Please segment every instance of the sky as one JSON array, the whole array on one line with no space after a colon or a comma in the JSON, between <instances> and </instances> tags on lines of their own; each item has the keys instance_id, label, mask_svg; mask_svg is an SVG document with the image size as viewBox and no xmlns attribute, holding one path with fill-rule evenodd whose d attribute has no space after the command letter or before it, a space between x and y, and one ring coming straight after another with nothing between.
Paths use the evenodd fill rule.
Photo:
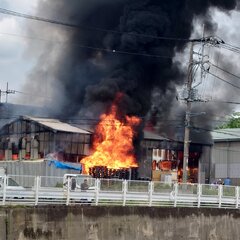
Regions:
<instances>
[{"instance_id":1,"label":"sky","mask_svg":"<svg viewBox=\"0 0 240 240\"><path fill-rule=\"evenodd\" d=\"M29 49L27 49L30 40L23 37L28 34L27 29L27 24L34 24L32 20L25 19L8 15L0 14L0 89L5 91L7 82L9 83L9 88L23 92L24 92L24 84L32 70L37 60L38 56L33 54L29 54ZM213 18L218 24L218 29L216 34L227 42L240 47L240 34L239 30L240 16L240 12L233 11L228 15L225 14L218 11L212 10L211 14ZM32 15L35 15L38 0L0 0L0 7L15 11ZM226 57L226 61L233 62L238 62L240 57L226 52L224 54ZM18 102L19 94L8 96L9 102L15 103ZM196 22L195 25L198 26L198 32L202 31L200 23ZM233 73L240 75L240 71L236 68ZM44 44L39 44L39 46L44 47ZM222 94L217 92L214 94ZM2 101L4 101L3 97Z\"/></svg>"},{"instance_id":2,"label":"sky","mask_svg":"<svg viewBox=\"0 0 240 240\"><path fill-rule=\"evenodd\" d=\"M9 89L20 90L28 74L32 68L34 64L34 60L27 58L25 52L27 45L26 39L13 34L25 36L26 30L26 20L24 19L9 16L9 15L0 14L0 86L1 90L6 90L7 81L9 84ZM25 13L34 14L36 8L37 0L10 0L6 1L4 0L0 0L0 7L16 11ZM9 96L9 102L14 101L14 97ZM1 101L5 101L4 97Z\"/></svg>"}]
</instances>

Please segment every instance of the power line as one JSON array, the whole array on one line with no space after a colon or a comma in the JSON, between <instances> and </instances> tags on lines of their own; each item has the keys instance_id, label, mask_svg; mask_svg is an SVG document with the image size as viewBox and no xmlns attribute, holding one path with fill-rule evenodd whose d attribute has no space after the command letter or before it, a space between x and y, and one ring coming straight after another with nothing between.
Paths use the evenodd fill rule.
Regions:
<instances>
[{"instance_id":1,"label":"power line","mask_svg":"<svg viewBox=\"0 0 240 240\"><path fill-rule=\"evenodd\" d=\"M232 133L226 132L219 130L213 129L215 130L211 129L210 129L198 127L191 126L191 128L198 130L202 130L208 132L214 132L223 134L228 135L234 136L235 137L239 137L240 139L240 135Z\"/></svg>"},{"instance_id":2,"label":"power line","mask_svg":"<svg viewBox=\"0 0 240 240\"><path fill-rule=\"evenodd\" d=\"M212 63L210 63L211 65L219 69L224 72L229 74L230 75L239 79L240 81L240 76L238 76L220 67Z\"/></svg>"},{"instance_id":3,"label":"power line","mask_svg":"<svg viewBox=\"0 0 240 240\"><path fill-rule=\"evenodd\" d=\"M206 71L203 67L204 71L205 71L216 78L234 87L238 89L240 89L240 86L238 86L229 82L222 78L208 71Z\"/></svg>"},{"instance_id":4,"label":"power line","mask_svg":"<svg viewBox=\"0 0 240 240\"><path fill-rule=\"evenodd\" d=\"M213 97L215 97L215 90L214 92L216 82L216 78L214 78L212 90L213 94L212 98ZM218 66L220 58L221 52L221 48L217 55L217 66ZM217 74L218 73L218 69L216 69L215 73Z\"/></svg>"},{"instance_id":5,"label":"power line","mask_svg":"<svg viewBox=\"0 0 240 240\"><path fill-rule=\"evenodd\" d=\"M60 118L54 119L46 117L35 117L37 118L46 119L43 121L47 122L51 122L52 123L56 121L54 120L64 121L68 121L72 123L77 123L85 121L89 123L99 122L101 120L98 118ZM165 119L157 119L161 121L161 123L172 122L174 122L169 124L174 125L178 122L184 122L183 120L173 119L169 119L163 118ZM8 117L10 118L16 118L24 115L20 114L18 115L12 115ZM222 122L227 122L229 121L223 120L213 120L211 121ZM137 116L138 118L142 120L146 120L146 117ZM114 121L114 119L110 119L108 120L104 120L102 121L109 122ZM7 118L7 113L6 116ZM207 118L210 119L212 118ZM35 118L34 116L33 118Z\"/></svg>"},{"instance_id":6,"label":"power line","mask_svg":"<svg viewBox=\"0 0 240 240\"><path fill-rule=\"evenodd\" d=\"M83 123L81 122L86 122L90 124L95 124L95 122L98 123L99 121L110 122L114 121L116 119L102 120L99 118L57 118L41 117L43 116L39 117L39 116L37 117L32 117L35 118L40 118L42 119L46 122L54 123L56 120L60 121L69 122L73 124ZM161 119L157 119L161 121L161 123L166 123L170 122L170 125L175 125L180 122L180 123L185 121L177 119L176 119L167 119L165 118ZM5 114L5 117L13 118L17 118L23 116L25 116L21 114ZM140 119L143 120L147 120L146 117L136 116ZM214 120L212 121L221 122L227 122L229 121L221 120ZM210 119L209 117L208 119ZM117 120L119 120L118 118Z\"/></svg>"},{"instance_id":7,"label":"power line","mask_svg":"<svg viewBox=\"0 0 240 240\"><path fill-rule=\"evenodd\" d=\"M240 50L237 49L239 48L235 48L229 47L225 45L221 45L221 49L222 48L235 53L240 54Z\"/></svg>"},{"instance_id":8,"label":"power line","mask_svg":"<svg viewBox=\"0 0 240 240\"><path fill-rule=\"evenodd\" d=\"M240 47L232 45L228 43L226 43L224 44L232 48L240 50Z\"/></svg>"},{"instance_id":9,"label":"power line","mask_svg":"<svg viewBox=\"0 0 240 240\"><path fill-rule=\"evenodd\" d=\"M225 103L228 104L234 104L239 105L240 103L240 102L230 101L221 101L215 100L211 100L211 102Z\"/></svg>"},{"instance_id":10,"label":"power line","mask_svg":"<svg viewBox=\"0 0 240 240\"><path fill-rule=\"evenodd\" d=\"M73 28L83 28L88 30L97 31L107 32L115 34L124 34L131 35L139 37L151 38L160 40L181 41L189 42L192 41L197 42L201 42L207 39L211 39L211 37L200 39L187 39L183 38L167 37L150 35L146 34L142 34L130 32L120 31L102 28L96 27L88 27L71 23L59 21L41 17L26 14L10 10L4 8L0 8L0 13L15 16L33 20L45 22L54 24L61 25ZM82 47L97 50L120 53L124 54L139 55L150 57L162 57L173 58L171 57L154 55L150 54L121 51L112 49L108 49L82 45ZM221 47L233 51L237 53L240 53L240 47L235 46L231 44L226 43L222 40L219 38L214 40L218 42L215 44L221 44Z\"/></svg>"},{"instance_id":11,"label":"power line","mask_svg":"<svg viewBox=\"0 0 240 240\"><path fill-rule=\"evenodd\" d=\"M81 117L63 118L61 117L56 119L54 118L45 117L41 116L33 117L34 118L40 118L44 120L46 122L50 122L52 123L56 121L56 120L61 121L69 121L73 122L74 121L81 121L98 122L102 119L98 118L79 118ZM160 122L181 122L181 120L177 119L166 119L165 117L160 120L165 120ZM8 117L13 118L13 117L16 118L24 115L20 114L10 114L8 115L12 115ZM140 119L144 120L148 117L140 116L135 116L138 117ZM110 119L106 120L102 120L105 121L110 122L116 120L114 119ZM6 116L8 116L7 113ZM119 120L118 118L117 120Z\"/></svg>"},{"instance_id":12,"label":"power line","mask_svg":"<svg viewBox=\"0 0 240 240\"><path fill-rule=\"evenodd\" d=\"M218 44L220 44L220 47L233 52L240 54L240 47L236 46L235 46L232 44L227 43L223 41L220 37L216 37L216 40L214 41L218 41ZM211 38L210 36L209 38Z\"/></svg>"},{"instance_id":13,"label":"power line","mask_svg":"<svg viewBox=\"0 0 240 240\"><path fill-rule=\"evenodd\" d=\"M72 28L82 28L88 30L95 31L106 32L116 34L125 34L134 36L139 37L150 38L159 40L178 41L187 42L191 41L190 39L180 38L169 37L157 36L145 34L141 34L137 33L120 31L102 28L96 27L88 27L71 23L59 21L41 17L30 15L14 11L2 8L0 8L0 13L10 15L24 18L38 21L50 23L58 25L60 25Z\"/></svg>"},{"instance_id":14,"label":"power line","mask_svg":"<svg viewBox=\"0 0 240 240\"><path fill-rule=\"evenodd\" d=\"M15 34L4 33L0 33L0 34L12 36L16 37L20 37L24 38L40 40L41 41L51 42L55 44L64 44L69 45L67 44L75 45L81 48L84 48L92 50L102 51L113 54L122 54L140 56L156 58L161 58L170 59L174 58L171 56L167 56L151 54L137 52L121 51L123 50L109 49L105 48L82 45L78 43L67 42L55 41L48 40L40 38L33 37L27 36L23 36Z\"/></svg>"}]
</instances>

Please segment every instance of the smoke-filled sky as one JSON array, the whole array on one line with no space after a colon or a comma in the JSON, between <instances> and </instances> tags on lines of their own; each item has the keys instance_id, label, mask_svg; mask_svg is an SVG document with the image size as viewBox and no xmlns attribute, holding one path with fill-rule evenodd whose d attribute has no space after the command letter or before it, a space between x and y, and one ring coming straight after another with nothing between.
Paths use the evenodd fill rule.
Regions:
<instances>
[{"instance_id":1,"label":"smoke-filled sky","mask_svg":"<svg viewBox=\"0 0 240 240\"><path fill-rule=\"evenodd\" d=\"M52 106L57 113L65 117L82 116L95 117L107 108L119 91L125 94L120 108L125 113L148 117L160 130L164 129L171 118L176 119L176 115L181 113L181 106L176 100L177 91L186 79L186 64L188 60L189 45L184 41L159 40L155 37L166 37L184 39L201 36L202 24L206 26L206 34L217 35L233 45L240 46L240 34L238 30L240 19L240 13L235 10L238 0L172 0L168 1L140 0L93 0L89 1L77 0L33 0L29 6L29 1L18 0L18 4L5 0L0 0L0 7L49 19L71 23L82 27L76 28L68 28L64 26L13 17L1 14L0 19L1 33L0 58L0 70L1 87L8 81L11 87L26 93L20 97L12 99L18 102L37 104L46 104ZM204 98L208 89L215 88L210 93L210 97L219 99L220 95L223 100L234 100L238 102L236 90L217 83L210 76L208 83L199 87ZM211 49L206 49L212 61L220 63L223 68L238 74L236 66L239 56L234 56L223 51L218 53ZM209 109L209 114L220 116L231 112L231 106L209 103L207 107L203 105L195 107L196 111L205 111ZM201 127L212 127L212 118L208 123ZM116 32L95 30L97 28L109 29ZM153 57L145 55L157 55L163 57ZM139 35L149 35L153 37L145 37ZM197 45L195 51L200 50ZM120 55L118 51L125 52ZM136 55L130 53L139 53Z\"/></svg>"}]
</instances>

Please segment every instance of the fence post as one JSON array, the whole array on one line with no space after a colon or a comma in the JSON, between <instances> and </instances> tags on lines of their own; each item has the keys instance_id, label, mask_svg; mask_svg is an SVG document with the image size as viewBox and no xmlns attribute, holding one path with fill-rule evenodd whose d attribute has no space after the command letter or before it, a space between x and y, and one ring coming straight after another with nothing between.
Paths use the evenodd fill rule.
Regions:
<instances>
[{"instance_id":1,"label":"fence post","mask_svg":"<svg viewBox=\"0 0 240 240\"><path fill-rule=\"evenodd\" d=\"M35 178L35 206L38 205L39 190L40 182L41 177L37 176Z\"/></svg>"},{"instance_id":2,"label":"fence post","mask_svg":"<svg viewBox=\"0 0 240 240\"><path fill-rule=\"evenodd\" d=\"M236 204L236 208L238 208L239 204L239 187L237 186L236 185L235 190Z\"/></svg>"},{"instance_id":3,"label":"fence post","mask_svg":"<svg viewBox=\"0 0 240 240\"><path fill-rule=\"evenodd\" d=\"M221 208L221 202L222 198L223 186L222 185L218 185L218 192L219 202L219 206L217 207Z\"/></svg>"},{"instance_id":4,"label":"fence post","mask_svg":"<svg viewBox=\"0 0 240 240\"><path fill-rule=\"evenodd\" d=\"M178 183L175 183L174 186L174 207L178 206L177 205L177 201L178 191Z\"/></svg>"},{"instance_id":5,"label":"fence post","mask_svg":"<svg viewBox=\"0 0 240 240\"><path fill-rule=\"evenodd\" d=\"M96 199L95 198L96 202L96 207L98 205L99 199L100 183L101 185L100 179L96 179L96 183L95 181L96 187L96 193L95 197Z\"/></svg>"},{"instance_id":6,"label":"fence post","mask_svg":"<svg viewBox=\"0 0 240 240\"><path fill-rule=\"evenodd\" d=\"M70 186L71 188L70 183L70 179L68 176L67 183L67 197L66 204L68 207L70 200Z\"/></svg>"},{"instance_id":7,"label":"fence post","mask_svg":"<svg viewBox=\"0 0 240 240\"><path fill-rule=\"evenodd\" d=\"M202 185L200 184L196 185L198 186L197 192L198 202L198 207L199 209L201 205L201 201L202 189Z\"/></svg>"},{"instance_id":8,"label":"fence post","mask_svg":"<svg viewBox=\"0 0 240 240\"><path fill-rule=\"evenodd\" d=\"M149 205L151 208L152 204L152 198L154 187L154 182L150 181L149 184Z\"/></svg>"},{"instance_id":9,"label":"fence post","mask_svg":"<svg viewBox=\"0 0 240 240\"><path fill-rule=\"evenodd\" d=\"M8 176L4 175L3 182L3 196L2 205L5 205L6 200L6 196L7 184L7 177Z\"/></svg>"},{"instance_id":10,"label":"fence post","mask_svg":"<svg viewBox=\"0 0 240 240\"><path fill-rule=\"evenodd\" d=\"M128 183L127 180L124 180L123 183L123 206L127 205L126 204L126 199L127 191L127 187Z\"/></svg>"}]
</instances>

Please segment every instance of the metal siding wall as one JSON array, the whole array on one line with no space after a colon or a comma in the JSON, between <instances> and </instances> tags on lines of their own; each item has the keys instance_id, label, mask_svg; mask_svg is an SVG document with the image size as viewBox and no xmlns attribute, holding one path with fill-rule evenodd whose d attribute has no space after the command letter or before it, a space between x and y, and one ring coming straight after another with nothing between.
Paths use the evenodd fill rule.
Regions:
<instances>
[{"instance_id":1,"label":"metal siding wall","mask_svg":"<svg viewBox=\"0 0 240 240\"><path fill-rule=\"evenodd\" d=\"M240 142L223 142L219 143L215 143L213 149L212 160L213 164L215 167L215 178L225 178L227 177L239 179L240 177Z\"/></svg>"},{"instance_id":2,"label":"metal siding wall","mask_svg":"<svg viewBox=\"0 0 240 240\"><path fill-rule=\"evenodd\" d=\"M227 176L227 164L222 164L218 163L216 164L215 165L215 178L226 178Z\"/></svg>"},{"instance_id":3,"label":"metal siding wall","mask_svg":"<svg viewBox=\"0 0 240 240\"><path fill-rule=\"evenodd\" d=\"M209 181L211 177L210 176L210 165L211 151L212 147L210 146L203 146L202 151L202 153L200 159L199 158L200 170L201 171L198 176L201 179L198 179L199 183L204 183Z\"/></svg>"},{"instance_id":4,"label":"metal siding wall","mask_svg":"<svg viewBox=\"0 0 240 240\"><path fill-rule=\"evenodd\" d=\"M230 164L229 174L230 176L228 177L233 178L240 178L240 163L236 163L234 164Z\"/></svg>"},{"instance_id":5,"label":"metal siding wall","mask_svg":"<svg viewBox=\"0 0 240 240\"><path fill-rule=\"evenodd\" d=\"M33 184L32 178L27 178L23 176L25 175L38 176L48 176L59 177L63 177L63 175L67 173L72 173L77 174L80 172L75 170L61 169L57 168L52 164L49 166L47 161L35 162L13 161L3 162L4 161L0 162L0 167L3 167L7 169L7 174L12 175L21 175L14 178L20 185L21 185L25 187L31 187ZM53 185L55 186L58 181L57 179L51 178L46 178L43 182L43 187L44 185L46 186Z\"/></svg>"},{"instance_id":6,"label":"metal siding wall","mask_svg":"<svg viewBox=\"0 0 240 240\"><path fill-rule=\"evenodd\" d=\"M229 146L229 150L228 153L229 159L228 159L230 164L239 164L240 162L240 142L231 142Z\"/></svg>"}]
</instances>

